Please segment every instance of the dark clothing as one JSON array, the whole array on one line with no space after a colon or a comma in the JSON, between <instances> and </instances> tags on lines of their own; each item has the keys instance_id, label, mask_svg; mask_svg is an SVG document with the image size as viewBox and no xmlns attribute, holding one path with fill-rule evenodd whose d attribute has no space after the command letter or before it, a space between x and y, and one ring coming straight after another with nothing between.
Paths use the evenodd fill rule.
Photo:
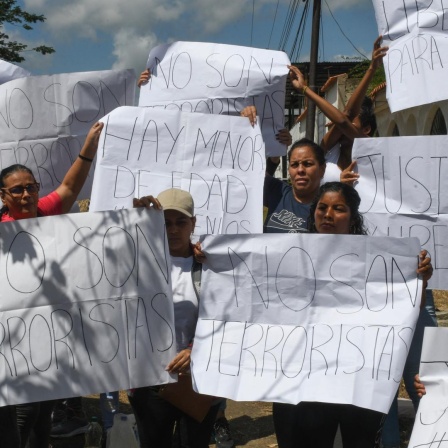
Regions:
<instances>
[{"instance_id":1,"label":"dark clothing","mask_svg":"<svg viewBox=\"0 0 448 448\"><path fill-rule=\"evenodd\" d=\"M294 197L292 187L286 183L276 178L266 175L264 185L264 196L263 203L268 209L268 213L264 225L263 233L292 233L307 232L307 223L310 209L310 205L298 202Z\"/></svg>"},{"instance_id":2,"label":"dark clothing","mask_svg":"<svg viewBox=\"0 0 448 448\"><path fill-rule=\"evenodd\" d=\"M20 437L17 425L16 412L16 406L5 406L0 408L0 432L1 448L15 448L20 447Z\"/></svg>"},{"instance_id":3,"label":"dark clothing","mask_svg":"<svg viewBox=\"0 0 448 448\"><path fill-rule=\"evenodd\" d=\"M20 448L26 448L32 435L32 442L29 446L32 448L48 448L50 442L51 420L51 416L55 402L52 400L50 401L39 402L17 405L16 404L17 425L19 429L20 435Z\"/></svg>"},{"instance_id":4,"label":"dark clothing","mask_svg":"<svg viewBox=\"0 0 448 448\"><path fill-rule=\"evenodd\" d=\"M193 419L159 396L160 386L146 387L136 389L133 395L128 398L132 406L136 420L139 434L141 448L166 448L172 446L173 431L176 421L181 422L181 428L184 428L189 447L200 448L208 448L213 427L220 404L220 402L211 407L204 420L200 423ZM183 430L175 432L182 434Z\"/></svg>"},{"instance_id":5,"label":"dark clothing","mask_svg":"<svg viewBox=\"0 0 448 448\"><path fill-rule=\"evenodd\" d=\"M273 408L274 425L279 448L333 448L335 436L339 425L344 448L372 448L379 447L380 436L382 425L385 415L379 412L351 405L314 402L302 402L297 405L274 403Z\"/></svg>"}]
</instances>

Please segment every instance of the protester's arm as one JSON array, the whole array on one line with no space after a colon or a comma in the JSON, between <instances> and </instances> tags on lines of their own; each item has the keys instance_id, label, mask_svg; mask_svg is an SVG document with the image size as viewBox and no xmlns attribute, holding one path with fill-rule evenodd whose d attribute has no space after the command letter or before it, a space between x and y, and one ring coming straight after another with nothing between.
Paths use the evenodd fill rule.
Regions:
<instances>
[{"instance_id":1,"label":"protester's arm","mask_svg":"<svg viewBox=\"0 0 448 448\"><path fill-rule=\"evenodd\" d=\"M288 66L290 70L290 77L292 85L296 90L302 91L304 95L311 101L313 101L316 105L340 130L344 134L351 139L363 137L364 135L361 130L354 126L349 118L326 100L310 89L306 84L302 73L296 66Z\"/></svg>"},{"instance_id":2,"label":"protester's arm","mask_svg":"<svg viewBox=\"0 0 448 448\"><path fill-rule=\"evenodd\" d=\"M380 36L375 40L372 55L371 63L364 75L362 79L349 99L344 109L344 113L350 121L351 121L359 115L363 101L370 83L376 71L379 67L384 57L388 50L388 47L381 47L382 36ZM339 127L332 125L328 131L324 136L321 143L322 148L327 151L334 147L342 136L342 132Z\"/></svg>"},{"instance_id":3,"label":"protester's arm","mask_svg":"<svg viewBox=\"0 0 448 448\"><path fill-rule=\"evenodd\" d=\"M93 160L96 154L100 135L103 128L103 123L97 122L92 126L87 135L86 139L78 157L67 172L62 182L56 191L61 199L62 207L62 213L66 213L70 211L82 188L88 175Z\"/></svg>"},{"instance_id":4,"label":"protester's arm","mask_svg":"<svg viewBox=\"0 0 448 448\"><path fill-rule=\"evenodd\" d=\"M420 275L423 281L422 294L420 309L421 309L425 306L426 296L426 291L428 284L428 282L431 277L433 272L433 268L431 262L431 258L427 254L427 250L422 250L419 255L419 262L417 270L417 274Z\"/></svg>"}]
</instances>

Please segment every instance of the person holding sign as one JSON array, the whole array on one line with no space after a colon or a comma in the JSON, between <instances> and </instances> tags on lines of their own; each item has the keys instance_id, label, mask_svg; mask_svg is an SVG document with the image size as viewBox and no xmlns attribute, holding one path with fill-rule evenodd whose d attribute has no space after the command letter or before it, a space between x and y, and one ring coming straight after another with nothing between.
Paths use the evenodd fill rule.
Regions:
<instances>
[{"instance_id":1,"label":"person holding sign","mask_svg":"<svg viewBox=\"0 0 448 448\"><path fill-rule=\"evenodd\" d=\"M149 196L134 200L134 207L153 207L164 210L166 230L172 265L171 274L177 349L178 353L166 368L168 372L179 375L179 383L183 378L189 380L190 358L198 315L201 264L196 261L193 255L193 246L190 239L196 223L193 198L187 191L173 188L161 192L157 198ZM173 430L176 420L182 419L185 423L188 446L197 448L208 447L211 434L220 402L212 403L211 398L208 403L209 411L204 412L205 416L200 423L186 412L182 411L174 404L176 400L169 401L163 397L164 386L153 386L135 389L129 399L134 411L139 432L141 448L163 448L172 446ZM199 403L191 402L189 406L199 406ZM182 397L176 397L181 401Z\"/></svg>"},{"instance_id":2,"label":"person holding sign","mask_svg":"<svg viewBox=\"0 0 448 448\"><path fill-rule=\"evenodd\" d=\"M293 144L288 153L288 170L291 181L290 185L267 174L265 178L263 205L269 209L264 225L264 233L291 233L306 232L310 206L319 188L320 183L324 175L326 166L324 152L320 146L308 139L301 139Z\"/></svg>"},{"instance_id":3,"label":"person holding sign","mask_svg":"<svg viewBox=\"0 0 448 448\"><path fill-rule=\"evenodd\" d=\"M60 185L56 190L43 198L39 198L39 185L30 169L23 165L17 164L4 168L0 173L0 197L3 205L0 211L0 221L3 222L61 214L69 212L84 184L96 153L103 124L98 122L93 125L88 134L78 157L68 171ZM35 432L35 447L47 448L49 444L49 437L51 426L51 414L54 402L39 402L0 408L0 432L2 442L1 446L5 448L23 448L27 446L31 431Z\"/></svg>"},{"instance_id":4,"label":"person holding sign","mask_svg":"<svg viewBox=\"0 0 448 448\"><path fill-rule=\"evenodd\" d=\"M341 181L353 184L358 178L358 174L353 172L356 162L352 162L352 150L354 138L372 137L376 129L376 121L374 113L372 100L365 96L369 85L389 48L381 46L382 35L374 41L371 64L347 103L344 112L340 111L330 103L312 90L306 85L303 74L297 67L289 66L291 82L294 88L302 92L309 100L314 102L324 114L333 123L330 129L323 137L321 145L326 152L327 170L323 182L334 181Z\"/></svg>"},{"instance_id":5,"label":"person holding sign","mask_svg":"<svg viewBox=\"0 0 448 448\"><path fill-rule=\"evenodd\" d=\"M369 448L375 447L379 437L384 416L382 413L348 404L333 404L329 396L329 403L313 402L302 402L296 405L274 403L273 410L274 424L279 448L286 448L298 446L318 448L332 448L338 427L340 428L344 447ZM362 216L359 212L360 197L354 188L341 182L330 182L322 185L310 208L309 231L313 233L366 235ZM420 252L417 273L423 277L422 301L424 296L425 289L433 271L430 259L425 251Z\"/></svg>"}]
</instances>

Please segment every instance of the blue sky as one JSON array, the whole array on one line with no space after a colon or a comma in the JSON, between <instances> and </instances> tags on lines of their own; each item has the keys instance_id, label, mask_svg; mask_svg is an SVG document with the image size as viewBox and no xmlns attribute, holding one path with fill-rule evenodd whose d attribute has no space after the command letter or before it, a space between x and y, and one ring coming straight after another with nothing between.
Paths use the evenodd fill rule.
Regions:
<instances>
[{"instance_id":1,"label":"blue sky","mask_svg":"<svg viewBox=\"0 0 448 448\"><path fill-rule=\"evenodd\" d=\"M34 31L22 32L17 28L6 28L10 35L32 46L44 43L57 49L54 55L41 56L30 52L25 54L27 61L21 65L36 75L82 71L133 68L139 73L144 69L149 50L159 44L178 40L214 42L250 46L251 40L254 47L267 48L273 24L274 28L269 49L279 49L280 38L290 2L285 0L96 0L18 0L18 4L27 11L46 15L47 21L43 24L37 24ZM377 31L372 0L322 0L323 20L323 39L320 51L320 60L333 61L345 57L359 56L351 44L342 34L328 11L327 2L346 35L360 51L370 57L372 44L377 35ZM308 60L310 25L308 24L300 60ZM296 29L303 7L302 2L293 28ZM252 12L255 5L253 33L252 28ZM286 47L287 53L291 46L291 39ZM274 18L278 3L276 22Z\"/></svg>"}]
</instances>

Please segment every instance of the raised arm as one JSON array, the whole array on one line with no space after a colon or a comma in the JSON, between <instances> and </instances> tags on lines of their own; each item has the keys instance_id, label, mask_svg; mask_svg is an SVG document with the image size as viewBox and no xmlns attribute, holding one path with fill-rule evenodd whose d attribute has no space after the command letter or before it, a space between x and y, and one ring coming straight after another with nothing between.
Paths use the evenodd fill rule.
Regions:
<instances>
[{"instance_id":1,"label":"raised arm","mask_svg":"<svg viewBox=\"0 0 448 448\"><path fill-rule=\"evenodd\" d=\"M77 159L74 162L66 174L61 184L56 190L62 201L62 213L67 213L71 208L83 186L87 177L93 160L96 154L100 135L103 128L103 123L97 122L91 128L88 133L84 144Z\"/></svg>"},{"instance_id":2,"label":"raised arm","mask_svg":"<svg viewBox=\"0 0 448 448\"><path fill-rule=\"evenodd\" d=\"M388 51L388 47L381 47L382 36L379 36L374 42L371 62L362 79L349 99L345 107L344 112L349 120L353 121L353 119L359 115L363 101L370 83L371 82L376 71L381 64L384 57ZM341 129L336 126L332 126L322 139L321 146L326 150L330 150L339 140L342 135Z\"/></svg>"},{"instance_id":3,"label":"raised arm","mask_svg":"<svg viewBox=\"0 0 448 448\"><path fill-rule=\"evenodd\" d=\"M290 70L290 78L292 85L296 90L301 91L309 100L314 102L319 109L324 113L326 117L330 119L340 130L343 133L348 137L352 139L364 136L362 132L358 129L344 113L340 111L326 100L310 89L306 84L302 73L296 66L287 66Z\"/></svg>"}]
</instances>

